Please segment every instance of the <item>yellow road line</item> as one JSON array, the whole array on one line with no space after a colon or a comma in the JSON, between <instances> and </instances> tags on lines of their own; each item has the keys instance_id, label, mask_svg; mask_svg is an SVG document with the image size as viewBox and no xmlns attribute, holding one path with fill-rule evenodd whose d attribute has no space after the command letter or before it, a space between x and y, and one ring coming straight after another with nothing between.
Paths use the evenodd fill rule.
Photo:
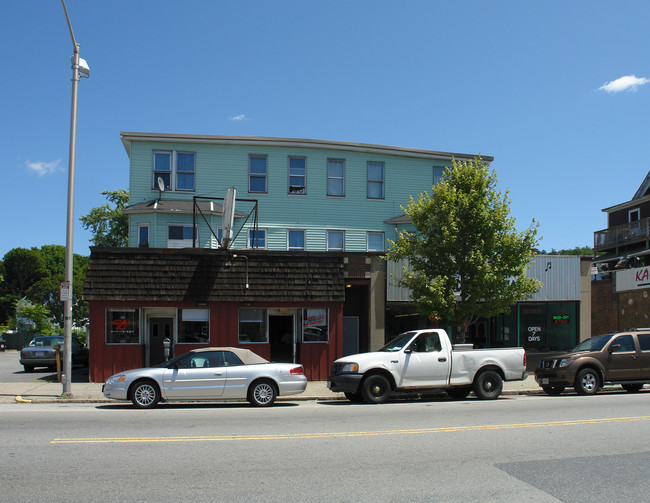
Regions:
<instances>
[{"instance_id":1,"label":"yellow road line","mask_svg":"<svg viewBox=\"0 0 650 503\"><path fill-rule=\"evenodd\" d=\"M635 416L629 417L590 419L523 423L491 425L455 426L418 429L379 430L375 431L345 432L296 433L288 434L249 435L195 436L145 437L69 438L55 438L49 443L56 444L109 443L143 443L166 442L200 442L223 441L269 440L312 439L323 438L354 437L443 433L458 432L536 428L612 423L643 421L650 421L650 416Z\"/></svg>"}]
</instances>

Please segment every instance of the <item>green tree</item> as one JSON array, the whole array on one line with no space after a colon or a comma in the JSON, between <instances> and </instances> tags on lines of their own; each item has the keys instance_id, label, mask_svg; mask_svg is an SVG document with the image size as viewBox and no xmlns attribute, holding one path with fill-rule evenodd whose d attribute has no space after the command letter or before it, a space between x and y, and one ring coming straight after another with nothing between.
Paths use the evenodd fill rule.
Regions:
<instances>
[{"instance_id":1,"label":"green tree","mask_svg":"<svg viewBox=\"0 0 650 503\"><path fill-rule=\"evenodd\" d=\"M114 204L114 207L107 203L99 207L92 208L89 213L79 218L85 230L90 229L93 235L91 241L95 246L108 247L124 247L128 246L128 216L122 211L129 199L129 194L127 190L121 189L113 191L103 191L101 194L106 196L109 202Z\"/></svg>"},{"instance_id":2,"label":"green tree","mask_svg":"<svg viewBox=\"0 0 650 503\"><path fill-rule=\"evenodd\" d=\"M422 313L448 321L452 326L465 328L481 318L488 318L508 311L510 306L529 297L540 288L539 282L525 275L531 251L536 245L537 225L534 220L526 230L520 232L515 229L515 219L510 216L508 191L504 194L497 190L497 174L479 159L468 161L453 161L452 168L446 170L440 182L432 187L432 196L425 192L416 199L410 197L405 211L415 227L415 231L399 231L396 241L391 241L386 257L393 260L407 259L410 264L399 284L411 289L413 299Z\"/></svg>"},{"instance_id":3,"label":"green tree","mask_svg":"<svg viewBox=\"0 0 650 503\"><path fill-rule=\"evenodd\" d=\"M15 316L9 319L9 324L11 329L16 330L20 333L28 336L27 341L38 335L55 335L56 330L50 320L51 316L47 307L37 303L33 303L25 298L18 300L15 304Z\"/></svg>"},{"instance_id":4,"label":"green tree","mask_svg":"<svg viewBox=\"0 0 650 503\"><path fill-rule=\"evenodd\" d=\"M14 248L5 254L0 271L2 278L0 285L0 323L5 323L14 312L16 302L26 296L28 291L31 286L47 275L45 265L40 254L36 251L23 248Z\"/></svg>"},{"instance_id":5,"label":"green tree","mask_svg":"<svg viewBox=\"0 0 650 503\"><path fill-rule=\"evenodd\" d=\"M38 251L45 265L46 275L30 287L27 292L27 298L35 302L46 306L51 314L53 319L59 326L63 327L63 303L60 299L60 285L65 279L65 247L60 245L44 245ZM82 326L88 321L88 303L82 300L83 289L89 258L74 253L73 258L72 316L73 325Z\"/></svg>"}]
</instances>

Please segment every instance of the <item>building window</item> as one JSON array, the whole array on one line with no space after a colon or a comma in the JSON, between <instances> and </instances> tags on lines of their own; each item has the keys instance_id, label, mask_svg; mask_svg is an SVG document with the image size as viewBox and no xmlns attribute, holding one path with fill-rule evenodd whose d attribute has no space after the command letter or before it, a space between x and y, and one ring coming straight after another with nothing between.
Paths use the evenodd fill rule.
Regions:
<instances>
[{"instance_id":1,"label":"building window","mask_svg":"<svg viewBox=\"0 0 650 503\"><path fill-rule=\"evenodd\" d=\"M384 232L367 232L367 251L372 252L384 252Z\"/></svg>"},{"instance_id":2,"label":"building window","mask_svg":"<svg viewBox=\"0 0 650 503\"><path fill-rule=\"evenodd\" d=\"M327 251L344 251L344 246L345 236L344 231L333 231L327 230Z\"/></svg>"},{"instance_id":3,"label":"building window","mask_svg":"<svg viewBox=\"0 0 650 503\"><path fill-rule=\"evenodd\" d=\"M249 192L256 193L267 193L267 155L249 155Z\"/></svg>"},{"instance_id":4,"label":"building window","mask_svg":"<svg viewBox=\"0 0 650 503\"><path fill-rule=\"evenodd\" d=\"M164 151L153 151L153 174L152 189L159 190L158 182L158 178L162 178L164 185L166 191L195 191L195 154L190 152Z\"/></svg>"},{"instance_id":5,"label":"building window","mask_svg":"<svg viewBox=\"0 0 650 503\"><path fill-rule=\"evenodd\" d=\"M267 309L239 309L239 335L238 337L239 343L268 343L268 337L266 328L267 324Z\"/></svg>"},{"instance_id":6,"label":"building window","mask_svg":"<svg viewBox=\"0 0 650 503\"><path fill-rule=\"evenodd\" d=\"M266 249L266 229L249 229L248 236L248 248L259 248Z\"/></svg>"},{"instance_id":7,"label":"building window","mask_svg":"<svg viewBox=\"0 0 650 503\"><path fill-rule=\"evenodd\" d=\"M641 209L638 208L631 210L628 211L628 220L631 224L631 222L635 222L640 220L640 210Z\"/></svg>"},{"instance_id":8,"label":"building window","mask_svg":"<svg viewBox=\"0 0 650 503\"><path fill-rule=\"evenodd\" d=\"M444 173L447 168L445 167L433 167L433 183L434 185L438 184L441 180Z\"/></svg>"},{"instance_id":9,"label":"building window","mask_svg":"<svg viewBox=\"0 0 650 503\"><path fill-rule=\"evenodd\" d=\"M106 344L140 344L139 315L139 310L135 309L106 309Z\"/></svg>"},{"instance_id":10,"label":"building window","mask_svg":"<svg viewBox=\"0 0 650 503\"><path fill-rule=\"evenodd\" d=\"M149 224L138 224L138 247L149 247Z\"/></svg>"},{"instance_id":11,"label":"building window","mask_svg":"<svg viewBox=\"0 0 650 503\"><path fill-rule=\"evenodd\" d=\"M178 318L179 320L178 343L207 343L210 341L209 320L209 309L180 309Z\"/></svg>"},{"instance_id":12,"label":"building window","mask_svg":"<svg viewBox=\"0 0 650 503\"><path fill-rule=\"evenodd\" d=\"M367 179L368 177L367 196L370 199L384 199L384 163L380 162L367 162Z\"/></svg>"},{"instance_id":13,"label":"building window","mask_svg":"<svg viewBox=\"0 0 650 503\"><path fill-rule=\"evenodd\" d=\"M288 230L288 251L305 251L305 230Z\"/></svg>"},{"instance_id":14,"label":"building window","mask_svg":"<svg viewBox=\"0 0 650 503\"><path fill-rule=\"evenodd\" d=\"M327 159L327 195L332 196L341 197L345 196L345 183L344 179L345 171L345 161L338 159Z\"/></svg>"},{"instance_id":15,"label":"building window","mask_svg":"<svg viewBox=\"0 0 650 503\"><path fill-rule=\"evenodd\" d=\"M303 329L302 338L303 342L328 342L329 338L328 321L328 309L303 309Z\"/></svg>"},{"instance_id":16,"label":"building window","mask_svg":"<svg viewBox=\"0 0 650 503\"><path fill-rule=\"evenodd\" d=\"M289 157L289 185L288 194L306 194L306 158L302 157Z\"/></svg>"},{"instance_id":17,"label":"building window","mask_svg":"<svg viewBox=\"0 0 650 503\"><path fill-rule=\"evenodd\" d=\"M192 225L182 225L170 224L168 227L168 233L167 248L185 248L193 246L193 240ZM198 227L196 230L196 240L198 244Z\"/></svg>"}]
</instances>

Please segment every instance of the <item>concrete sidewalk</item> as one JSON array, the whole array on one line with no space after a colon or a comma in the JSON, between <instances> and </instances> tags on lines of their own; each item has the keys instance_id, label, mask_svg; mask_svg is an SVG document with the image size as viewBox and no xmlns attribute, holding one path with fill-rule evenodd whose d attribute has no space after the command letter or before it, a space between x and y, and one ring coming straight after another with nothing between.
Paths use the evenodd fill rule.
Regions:
<instances>
[{"instance_id":1,"label":"concrete sidewalk","mask_svg":"<svg viewBox=\"0 0 650 503\"><path fill-rule=\"evenodd\" d=\"M72 398L61 399L62 391L62 384L55 382L35 382L0 382L0 403L46 403L50 402L85 403L106 402L117 403L116 401L105 398L101 391L103 383L91 383L75 382L71 383ZM315 400L333 400L346 399L342 393L331 392L327 387L327 381L309 381L305 393L286 397L279 397L278 400L296 401ZM541 389L535 381L534 376L530 375L525 381L504 382L503 395L530 394L540 393Z\"/></svg>"}]
</instances>

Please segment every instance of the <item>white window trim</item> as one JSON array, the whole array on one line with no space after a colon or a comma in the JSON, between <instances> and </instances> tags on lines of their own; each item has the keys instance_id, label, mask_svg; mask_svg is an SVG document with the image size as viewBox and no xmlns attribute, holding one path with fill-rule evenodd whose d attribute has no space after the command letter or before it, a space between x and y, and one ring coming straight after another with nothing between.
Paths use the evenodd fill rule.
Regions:
<instances>
[{"instance_id":1,"label":"white window trim","mask_svg":"<svg viewBox=\"0 0 650 503\"><path fill-rule=\"evenodd\" d=\"M378 200L385 200L385 189L386 167L384 161L367 161L367 199ZM382 176L381 180L377 179L370 179L369 170L370 172L370 164L382 165ZM381 183L381 197L371 197L370 194L369 187L370 183Z\"/></svg>"},{"instance_id":2,"label":"white window trim","mask_svg":"<svg viewBox=\"0 0 650 503\"><path fill-rule=\"evenodd\" d=\"M248 192L255 194L268 194L268 182L269 168L268 155L264 154L248 154ZM263 178L260 174L251 172L251 158L265 158L265 166L266 168L264 176L263 174L264 182L264 191L253 191L251 188L251 178Z\"/></svg>"},{"instance_id":3,"label":"white window trim","mask_svg":"<svg viewBox=\"0 0 650 503\"><path fill-rule=\"evenodd\" d=\"M629 210L628 213L628 223L630 223L638 221L641 219L640 214L640 208L634 208L636 209ZM632 215L635 214L636 212L637 218L636 220L632 220Z\"/></svg>"},{"instance_id":4,"label":"white window trim","mask_svg":"<svg viewBox=\"0 0 650 503\"><path fill-rule=\"evenodd\" d=\"M139 223L137 226L137 241L138 247L149 247L151 246L151 242L150 225L149 223ZM141 243L140 240L140 233L141 228L145 228L146 227L147 229L147 234L148 240L146 244Z\"/></svg>"},{"instance_id":5,"label":"white window trim","mask_svg":"<svg viewBox=\"0 0 650 503\"><path fill-rule=\"evenodd\" d=\"M326 162L326 195L329 197L334 197L338 198L345 197L345 185L346 163L345 159L333 158L328 158ZM336 162L342 162L343 172L341 177L335 177L329 175L329 161ZM343 188L341 195L335 194L330 194L328 190L329 184L329 180L338 180L342 180L342 184Z\"/></svg>"},{"instance_id":6,"label":"white window trim","mask_svg":"<svg viewBox=\"0 0 650 503\"><path fill-rule=\"evenodd\" d=\"M268 233L266 228L258 228L257 231L259 233L263 232L264 234L264 246L262 247L257 248L259 249L267 249L268 245ZM247 236L247 246L248 250L253 248L251 240L251 233L254 229L249 228L246 234Z\"/></svg>"},{"instance_id":7,"label":"white window trim","mask_svg":"<svg viewBox=\"0 0 650 503\"><path fill-rule=\"evenodd\" d=\"M155 154L169 154L171 158L170 161L170 187L165 189L166 191L177 192L195 192L196 188L196 160L197 156L196 152L171 150L153 150L152 155L152 191L159 191L158 186L155 167ZM194 157L194 181L192 189L181 189L176 187L176 179L178 174L177 165L177 154L192 154ZM182 171L179 173L191 173L186 171Z\"/></svg>"},{"instance_id":8,"label":"white window trim","mask_svg":"<svg viewBox=\"0 0 650 503\"><path fill-rule=\"evenodd\" d=\"M169 235L169 230L171 226L178 227L192 227L192 224L178 223L167 223L167 234L166 236L167 248L173 249L186 248L191 248L193 244L193 239L170 240ZM199 226L196 224L195 229L197 247L200 247ZM173 241L173 246L170 246L170 241Z\"/></svg>"},{"instance_id":9,"label":"white window trim","mask_svg":"<svg viewBox=\"0 0 650 503\"><path fill-rule=\"evenodd\" d=\"M368 231L367 234L367 251L370 252L384 252L385 250L385 234L384 232L376 231ZM380 250L371 250L369 247L369 238L371 234L374 235L381 235L382 237L382 249Z\"/></svg>"},{"instance_id":10,"label":"white window trim","mask_svg":"<svg viewBox=\"0 0 650 503\"><path fill-rule=\"evenodd\" d=\"M288 179L287 181L288 185L287 190L289 195L303 196L307 195L307 158L304 156L289 156L287 168L288 172ZM291 159L300 159L304 160L304 175L291 175ZM291 192L291 176L298 177L302 176L303 180L303 187L301 192Z\"/></svg>"},{"instance_id":11,"label":"white window trim","mask_svg":"<svg viewBox=\"0 0 650 503\"><path fill-rule=\"evenodd\" d=\"M306 229L299 229L294 228L290 229L287 229L287 235L286 233L287 238L286 245L288 251L305 251L307 247L306 234ZM289 236L290 232L302 232L303 236L304 247L302 248L290 248L289 241Z\"/></svg>"},{"instance_id":12,"label":"white window trim","mask_svg":"<svg viewBox=\"0 0 650 503\"><path fill-rule=\"evenodd\" d=\"M327 230L326 233L326 247L327 251L345 251L345 231L343 230L338 230L332 229L334 230ZM343 246L341 249L335 248L330 248L329 245L329 234L332 233L342 233L343 237Z\"/></svg>"}]
</instances>

